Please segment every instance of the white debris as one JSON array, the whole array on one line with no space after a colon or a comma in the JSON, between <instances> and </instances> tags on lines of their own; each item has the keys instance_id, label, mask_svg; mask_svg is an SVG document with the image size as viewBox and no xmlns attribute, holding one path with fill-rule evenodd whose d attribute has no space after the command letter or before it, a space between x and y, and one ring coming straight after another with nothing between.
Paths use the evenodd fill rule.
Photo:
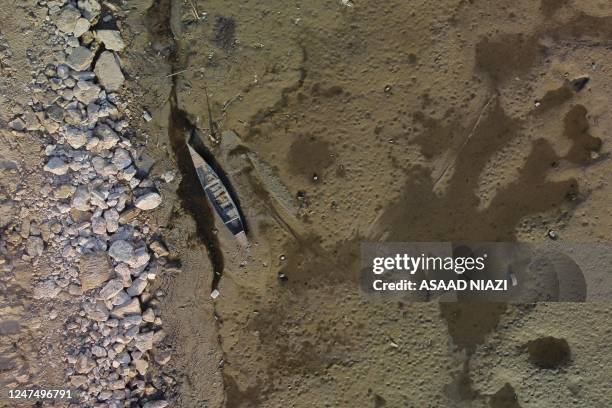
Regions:
<instances>
[{"instance_id":1,"label":"white debris","mask_svg":"<svg viewBox=\"0 0 612 408\"><path fill-rule=\"evenodd\" d=\"M161 196L155 192L150 192L138 197L135 202L136 207L142 210L151 210L157 208L161 204L162 200Z\"/></svg>"}]
</instances>

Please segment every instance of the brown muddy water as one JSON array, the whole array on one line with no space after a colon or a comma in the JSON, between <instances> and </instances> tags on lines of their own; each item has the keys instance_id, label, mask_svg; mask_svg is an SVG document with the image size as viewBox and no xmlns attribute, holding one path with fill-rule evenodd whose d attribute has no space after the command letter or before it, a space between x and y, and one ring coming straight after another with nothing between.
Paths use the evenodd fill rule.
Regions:
<instances>
[{"instance_id":1,"label":"brown muddy water","mask_svg":"<svg viewBox=\"0 0 612 408\"><path fill-rule=\"evenodd\" d=\"M549 230L570 241L605 242L611 239L609 138L612 116L608 110L612 88L612 7L603 1L351 1L349 7L336 0L292 1L190 1L160 0L148 5L134 25L143 24L147 54L165 69L162 82L150 81L150 94L164 89L168 98L145 96L159 118L158 145L150 151L181 172L173 213L164 220L186 271L183 280L166 282L173 294L165 304L179 355L179 406L272 407L505 407L611 406L612 391L605 381L612 357L604 346L611 319L609 305L430 304L364 299L359 292L359 243L366 241L545 241ZM235 192L249 226L250 250L241 250L215 220L196 179L184 143L195 133L202 152L212 155ZM216 287L222 295L212 302L206 295ZM189 316L183 312L184 302L190 303Z\"/></svg>"}]
</instances>

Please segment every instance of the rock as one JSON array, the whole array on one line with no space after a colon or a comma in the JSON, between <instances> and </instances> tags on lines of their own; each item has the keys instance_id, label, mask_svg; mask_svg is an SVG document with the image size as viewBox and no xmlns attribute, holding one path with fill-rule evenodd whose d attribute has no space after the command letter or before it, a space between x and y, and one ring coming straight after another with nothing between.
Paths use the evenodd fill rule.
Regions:
<instances>
[{"instance_id":1,"label":"rock","mask_svg":"<svg viewBox=\"0 0 612 408\"><path fill-rule=\"evenodd\" d=\"M73 296L79 296L83 294L83 290L81 286L76 284L70 284L68 287L68 293Z\"/></svg>"},{"instance_id":2,"label":"rock","mask_svg":"<svg viewBox=\"0 0 612 408\"><path fill-rule=\"evenodd\" d=\"M122 72L116 57L112 52L105 51L99 57L95 65L94 71L99 80L100 83L107 91L112 92L120 89L125 79Z\"/></svg>"},{"instance_id":3,"label":"rock","mask_svg":"<svg viewBox=\"0 0 612 408\"><path fill-rule=\"evenodd\" d=\"M87 383L87 376L83 375L73 375L72 377L71 375L70 381L71 385L78 388L79 387Z\"/></svg>"},{"instance_id":4,"label":"rock","mask_svg":"<svg viewBox=\"0 0 612 408\"><path fill-rule=\"evenodd\" d=\"M149 246L152 251L154 252L157 257L163 257L169 255L169 252L164 243L160 241L153 241Z\"/></svg>"},{"instance_id":5,"label":"rock","mask_svg":"<svg viewBox=\"0 0 612 408\"><path fill-rule=\"evenodd\" d=\"M165 400L157 400L155 401L150 401L144 404L143 407L144 408L164 408L168 407L168 402Z\"/></svg>"},{"instance_id":6,"label":"rock","mask_svg":"<svg viewBox=\"0 0 612 408\"><path fill-rule=\"evenodd\" d=\"M134 260L135 254L133 245L128 242L124 240L119 240L114 242L110 247L109 251L109 255L115 260L119 262L124 262L128 263L128 264Z\"/></svg>"},{"instance_id":7,"label":"rock","mask_svg":"<svg viewBox=\"0 0 612 408\"><path fill-rule=\"evenodd\" d=\"M95 234L102 235L106 234L107 231L106 226L106 222L102 217L98 216L94 216L91 220L91 224L92 230Z\"/></svg>"},{"instance_id":8,"label":"rock","mask_svg":"<svg viewBox=\"0 0 612 408\"><path fill-rule=\"evenodd\" d=\"M131 165L132 159L128 151L119 147L115 152L111 161L119 170L126 168Z\"/></svg>"},{"instance_id":9,"label":"rock","mask_svg":"<svg viewBox=\"0 0 612 408\"><path fill-rule=\"evenodd\" d=\"M57 157L52 157L47 163L44 167L45 171L52 173L56 175L64 175L68 172L69 166L61 159Z\"/></svg>"},{"instance_id":10,"label":"rock","mask_svg":"<svg viewBox=\"0 0 612 408\"><path fill-rule=\"evenodd\" d=\"M80 272L80 278L83 289L85 291L101 286L102 284L110 279L113 273L112 265L108 256L105 252L98 252L86 254L81 257L79 266Z\"/></svg>"},{"instance_id":11,"label":"rock","mask_svg":"<svg viewBox=\"0 0 612 408\"><path fill-rule=\"evenodd\" d=\"M154 192L150 192L145 194L138 197L135 202L136 207L142 210L150 210L154 209L160 205L162 201L161 197L158 193Z\"/></svg>"},{"instance_id":12,"label":"rock","mask_svg":"<svg viewBox=\"0 0 612 408\"><path fill-rule=\"evenodd\" d=\"M18 117L8 123L9 127L14 130L19 131L24 131L26 128L26 124L24 120Z\"/></svg>"},{"instance_id":13,"label":"rock","mask_svg":"<svg viewBox=\"0 0 612 408\"><path fill-rule=\"evenodd\" d=\"M154 343L158 343L162 341L166 336L166 334L163 330L160 330L156 331L153 337L153 341Z\"/></svg>"},{"instance_id":14,"label":"rock","mask_svg":"<svg viewBox=\"0 0 612 408\"><path fill-rule=\"evenodd\" d=\"M101 7L98 1L94 0L79 0L77 4L79 9L80 9L83 16L84 17L91 22L99 15L101 11Z\"/></svg>"},{"instance_id":15,"label":"rock","mask_svg":"<svg viewBox=\"0 0 612 408\"><path fill-rule=\"evenodd\" d=\"M62 289L52 280L46 280L48 281L41 282L34 287L33 294L34 299L52 299L56 297L60 293Z\"/></svg>"},{"instance_id":16,"label":"rock","mask_svg":"<svg viewBox=\"0 0 612 408\"><path fill-rule=\"evenodd\" d=\"M65 135L67 143L74 149L79 149L87 143L87 134L83 131L77 128L71 127L66 130L66 135Z\"/></svg>"},{"instance_id":17,"label":"rock","mask_svg":"<svg viewBox=\"0 0 612 408\"><path fill-rule=\"evenodd\" d=\"M112 148L117 144L120 139L116 132L106 124L98 124L94 130L94 134L100 138L99 147L102 149L107 149L107 150Z\"/></svg>"},{"instance_id":18,"label":"rock","mask_svg":"<svg viewBox=\"0 0 612 408\"><path fill-rule=\"evenodd\" d=\"M113 233L117 231L119 226L119 214L117 210L113 208L104 212L104 217L106 224L106 230L111 233Z\"/></svg>"},{"instance_id":19,"label":"rock","mask_svg":"<svg viewBox=\"0 0 612 408\"><path fill-rule=\"evenodd\" d=\"M83 354L81 354L77 359L76 363L75 364L75 368L76 372L83 374L89 373L95 366L96 368L96 363L90 358Z\"/></svg>"},{"instance_id":20,"label":"rock","mask_svg":"<svg viewBox=\"0 0 612 408\"><path fill-rule=\"evenodd\" d=\"M135 347L139 350L144 353L149 350L153 349L153 338L154 332L150 330L149 332L137 334L134 338L135 343Z\"/></svg>"},{"instance_id":21,"label":"rock","mask_svg":"<svg viewBox=\"0 0 612 408\"><path fill-rule=\"evenodd\" d=\"M125 44L122 39L119 31L115 30L98 30L94 32L94 36L98 41L102 42L107 50L121 51L125 48Z\"/></svg>"},{"instance_id":22,"label":"rock","mask_svg":"<svg viewBox=\"0 0 612 408\"><path fill-rule=\"evenodd\" d=\"M75 37L79 37L86 33L89 29L90 27L90 23L87 19L80 17L77 21L74 28L73 33Z\"/></svg>"},{"instance_id":23,"label":"rock","mask_svg":"<svg viewBox=\"0 0 612 408\"><path fill-rule=\"evenodd\" d=\"M170 353L166 351L156 351L154 355L155 360L158 364L163 365L167 364L169 361L171 357Z\"/></svg>"},{"instance_id":24,"label":"rock","mask_svg":"<svg viewBox=\"0 0 612 408\"><path fill-rule=\"evenodd\" d=\"M74 89L74 97L79 101L86 105L88 105L98 100L100 94L101 88L97 85L91 82L90 81L78 81Z\"/></svg>"},{"instance_id":25,"label":"rock","mask_svg":"<svg viewBox=\"0 0 612 408\"><path fill-rule=\"evenodd\" d=\"M57 18L55 22L56 25L59 30L65 33L71 34L74 33L77 22L81 17L81 14L78 10L71 6L66 6L62 11Z\"/></svg>"},{"instance_id":26,"label":"rock","mask_svg":"<svg viewBox=\"0 0 612 408\"><path fill-rule=\"evenodd\" d=\"M67 184L63 184L56 188L53 193L54 197L60 199L64 199L68 198L72 196L76 190L76 187L72 185Z\"/></svg>"},{"instance_id":27,"label":"rock","mask_svg":"<svg viewBox=\"0 0 612 408\"><path fill-rule=\"evenodd\" d=\"M89 70L94 57L94 55L87 47L80 46L72 50L74 51L66 58L66 64L75 70L80 71L84 71Z\"/></svg>"},{"instance_id":28,"label":"rock","mask_svg":"<svg viewBox=\"0 0 612 408\"><path fill-rule=\"evenodd\" d=\"M86 310L86 314L88 318L94 321L100 322L107 321L109 316L109 312L108 311L105 307L103 303L97 305L93 308Z\"/></svg>"},{"instance_id":29,"label":"rock","mask_svg":"<svg viewBox=\"0 0 612 408\"><path fill-rule=\"evenodd\" d=\"M29 256L33 257L37 257L42 255L44 248L44 243L41 237L30 236L27 240L26 245L26 252Z\"/></svg>"},{"instance_id":30,"label":"rock","mask_svg":"<svg viewBox=\"0 0 612 408\"><path fill-rule=\"evenodd\" d=\"M119 222L123 224L128 224L132 222L138 215L141 211L135 207L133 207L127 209L121 213L119 218Z\"/></svg>"},{"instance_id":31,"label":"rock","mask_svg":"<svg viewBox=\"0 0 612 408\"><path fill-rule=\"evenodd\" d=\"M129 301L124 304L117 306L111 310L111 316L115 318L121 319L128 315L135 314L141 314L141 310L139 301L137 298L133 298Z\"/></svg>"},{"instance_id":32,"label":"rock","mask_svg":"<svg viewBox=\"0 0 612 408\"><path fill-rule=\"evenodd\" d=\"M132 314L127 316L120 321L120 326L124 328L124 329L128 329L135 326L139 326L142 322L143 320L141 316L137 314Z\"/></svg>"},{"instance_id":33,"label":"rock","mask_svg":"<svg viewBox=\"0 0 612 408\"><path fill-rule=\"evenodd\" d=\"M93 355L99 358L108 356L107 355L107 353L106 349L98 345L94 345L91 350Z\"/></svg>"},{"instance_id":34,"label":"rock","mask_svg":"<svg viewBox=\"0 0 612 408\"><path fill-rule=\"evenodd\" d=\"M142 359L136 359L131 361L134 367L141 375L145 375L148 368L149 364L146 360Z\"/></svg>"},{"instance_id":35,"label":"rock","mask_svg":"<svg viewBox=\"0 0 612 408\"><path fill-rule=\"evenodd\" d=\"M150 258L150 256L147 251L146 247L141 247L136 249L134 253L134 257L132 261L128 262L130 266L131 267L135 269L140 268L144 266L149 262Z\"/></svg>"},{"instance_id":36,"label":"rock","mask_svg":"<svg viewBox=\"0 0 612 408\"><path fill-rule=\"evenodd\" d=\"M113 390L122 390L126 387L125 380L123 379L118 379L109 382L108 387Z\"/></svg>"},{"instance_id":37,"label":"rock","mask_svg":"<svg viewBox=\"0 0 612 408\"><path fill-rule=\"evenodd\" d=\"M116 295L123 290L123 281L120 279L114 279L109 281L100 292L98 296L101 299L106 300L110 299Z\"/></svg>"},{"instance_id":38,"label":"rock","mask_svg":"<svg viewBox=\"0 0 612 408\"><path fill-rule=\"evenodd\" d=\"M89 211L91 207L89 203L90 199L90 192L86 186L79 186L72 197L71 207L80 211Z\"/></svg>"},{"instance_id":39,"label":"rock","mask_svg":"<svg viewBox=\"0 0 612 408\"><path fill-rule=\"evenodd\" d=\"M113 306L121 305L126 303L131 300L131 296L127 294L126 290L121 290L118 294L114 296L111 300ZM126 283L131 284L131 280L124 279L123 275L121 278L120 278L122 282L124 287L126 286Z\"/></svg>"},{"instance_id":40,"label":"rock","mask_svg":"<svg viewBox=\"0 0 612 408\"><path fill-rule=\"evenodd\" d=\"M140 295L145 289L148 283L147 279L145 278L139 278L135 280L134 280L131 286L128 288L127 293L132 297Z\"/></svg>"},{"instance_id":41,"label":"rock","mask_svg":"<svg viewBox=\"0 0 612 408\"><path fill-rule=\"evenodd\" d=\"M155 318L155 314L153 310L151 308L147 308L143 314L142 316L142 320L149 323L154 322Z\"/></svg>"}]
</instances>

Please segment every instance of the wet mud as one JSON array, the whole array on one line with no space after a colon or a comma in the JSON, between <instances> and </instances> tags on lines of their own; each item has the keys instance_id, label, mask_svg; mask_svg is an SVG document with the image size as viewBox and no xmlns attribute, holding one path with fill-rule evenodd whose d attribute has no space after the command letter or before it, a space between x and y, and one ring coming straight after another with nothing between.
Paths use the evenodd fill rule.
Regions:
<instances>
[{"instance_id":1,"label":"wet mud","mask_svg":"<svg viewBox=\"0 0 612 408\"><path fill-rule=\"evenodd\" d=\"M610 17L595 17L576 9L572 1L489 5L482 1L460 1L410 7L397 1L382 5L355 4L351 9L325 1L296 10L281 3L234 5L195 2L196 14L207 8L208 20L194 20L189 6L175 17L182 31L173 33L159 11L150 16L154 47L171 54L172 72L187 71L174 77L170 134L171 147L183 178L178 191L182 207L197 222L198 240L206 245L214 271L213 286L224 294L214 303L222 355L224 406L348 406L357 399L366 406L519 407L537 394L514 365L507 377L491 369L497 381L491 384L484 369L472 369L490 357L487 351L503 341L517 343L508 359L517 364L570 368L574 362L568 344L532 333L505 338L499 337L546 314L535 307L500 304L412 304L388 300L370 304L358 295L360 241L545 241L550 225L567 226L574 239L586 239L576 215L592 202L603 212L598 189L605 188L592 169L607 165L606 141L596 119L609 120L592 98L604 75L593 70L591 58L571 56L583 45L592 57L609 35ZM241 172L233 185L249 221L252 244L249 261L240 263L222 253L209 208L184 145L189 134L211 134L223 144L223 131L239 134L240 146L224 155L202 138L198 149L218 161L218 169ZM256 160L266 163L265 177L257 173ZM161 1L160 11L181 7ZM406 374L423 379L416 387ZM298 203L294 214L284 203ZM178 37L169 45L168 35ZM267 176L275 183L261 182Z\"/></svg>"}]
</instances>

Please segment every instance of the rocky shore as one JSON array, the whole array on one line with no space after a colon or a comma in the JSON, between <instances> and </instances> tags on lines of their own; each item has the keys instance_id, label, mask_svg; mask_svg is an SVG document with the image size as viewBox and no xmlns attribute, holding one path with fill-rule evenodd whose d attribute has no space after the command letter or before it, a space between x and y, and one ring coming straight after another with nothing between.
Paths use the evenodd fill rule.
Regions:
<instances>
[{"instance_id":1,"label":"rocky shore","mask_svg":"<svg viewBox=\"0 0 612 408\"><path fill-rule=\"evenodd\" d=\"M0 240L1 266L6 276L10 276L16 262L30 263L34 277L33 296L43 318L62 320L61 344L55 346L52 358L67 363L63 378L53 385L77 389L77 397L69 404L81 407L131 407L162 408L168 406L175 379L163 371L171 356L163 342L165 335L157 308L164 291L151 289L154 281L169 270L178 272L177 267L167 259L169 252L161 238L148 226L146 213L162 205L162 198L156 186L172 180L171 174L163 179L152 179L135 164L143 149L127 118L128 103L122 95L126 80L121 65L121 53L126 47L120 32L120 23L114 19L112 4L90 0L68 1L38 1L38 17L44 17L39 27L48 35L41 47L52 48L56 63L37 66L35 78L27 86L28 102L15 112L8 125L16 137L25 132L37 135L44 146L44 188L31 196L2 201L2 222L6 232ZM32 382L32 374L24 366L8 385L26 389Z\"/></svg>"}]
</instances>

